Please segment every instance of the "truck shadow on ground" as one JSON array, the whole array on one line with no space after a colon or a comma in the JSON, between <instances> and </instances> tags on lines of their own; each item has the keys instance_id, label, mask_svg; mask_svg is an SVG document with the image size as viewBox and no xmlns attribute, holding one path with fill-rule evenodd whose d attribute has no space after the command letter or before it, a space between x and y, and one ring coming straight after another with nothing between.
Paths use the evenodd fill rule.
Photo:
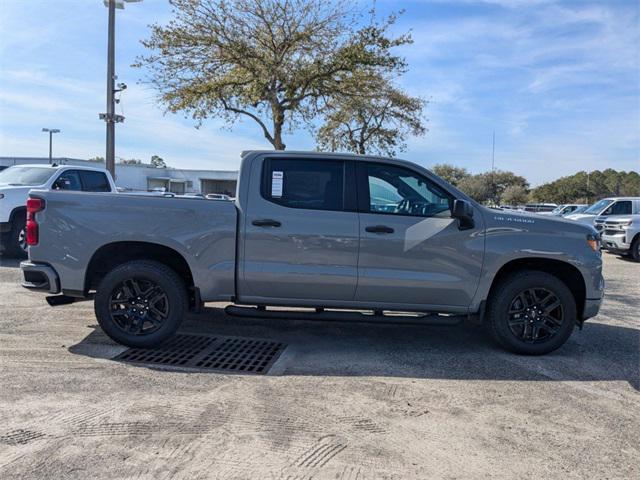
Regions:
<instances>
[{"instance_id":1,"label":"truck shadow on ground","mask_svg":"<svg viewBox=\"0 0 640 480\"><path fill-rule=\"evenodd\" d=\"M582 331L576 330L565 346L549 355L538 357L520 356L503 351L492 342L482 327L462 324L457 326L426 326L411 324L341 322L337 321L310 321L236 318L226 315L222 309L206 308L202 313L188 316L180 332L265 339L285 343L287 347L272 369L270 375L351 376L371 376L465 380L546 381L628 381L636 390L640 389L639 360L640 331L634 329L588 321ZM112 359L126 349L111 341L97 325L92 325L93 330L86 338L68 349L71 353L106 359Z\"/></svg>"}]
</instances>

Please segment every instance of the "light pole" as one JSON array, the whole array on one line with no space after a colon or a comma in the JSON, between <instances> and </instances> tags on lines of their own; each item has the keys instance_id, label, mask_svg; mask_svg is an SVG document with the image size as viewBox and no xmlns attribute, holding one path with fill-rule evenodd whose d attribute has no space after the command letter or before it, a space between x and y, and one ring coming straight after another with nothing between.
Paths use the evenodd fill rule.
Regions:
<instances>
[{"instance_id":1,"label":"light pole","mask_svg":"<svg viewBox=\"0 0 640 480\"><path fill-rule=\"evenodd\" d=\"M56 129L42 128L42 132L48 132L49 134L49 164L53 163L52 162L52 138L53 134L57 133L61 133L59 129Z\"/></svg>"},{"instance_id":2,"label":"light pole","mask_svg":"<svg viewBox=\"0 0 640 480\"><path fill-rule=\"evenodd\" d=\"M115 12L116 8L120 9L124 9L124 3L130 3L139 2L143 0L103 0L104 5L108 8L108 31L107 66L107 103L106 107L107 111L105 114L99 114L99 118L106 122L106 168L115 179L115 123L120 123L124 121L124 116L115 114L115 93L124 89L126 85L120 83L117 90L115 87Z\"/></svg>"}]
</instances>

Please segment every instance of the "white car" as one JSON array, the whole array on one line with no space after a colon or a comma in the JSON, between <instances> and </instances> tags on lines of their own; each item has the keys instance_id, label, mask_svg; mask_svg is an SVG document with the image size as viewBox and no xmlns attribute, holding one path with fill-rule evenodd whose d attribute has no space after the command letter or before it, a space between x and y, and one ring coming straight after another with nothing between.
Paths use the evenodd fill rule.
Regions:
<instances>
[{"instance_id":1,"label":"white car","mask_svg":"<svg viewBox=\"0 0 640 480\"><path fill-rule=\"evenodd\" d=\"M581 207L587 207L587 205L581 204L562 204L557 207L551 211L547 212L540 212L539 215L549 215L563 217L571 214L577 210Z\"/></svg>"},{"instance_id":2,"label":"white car","mask_svg":"<svg viewBox=\"0 0 640 480\"><path fill-rule=\"evenodd\" d=\"M553 203L531 203L524 206L523 211L530 213L536 213L540 214L549 213L557 208L557 204Z\"/></svg>"},{"instance_id":3,"label":"white car","mask_svg":"<svg viewBox=\"0 0 640 480\"><path fill-rule=\"evenodd\" d=\"M116 186L111 176L105 169L92 167L69 165L29 164L25 165L15 165L0 171L0 254L21 257L26 255L25 225L26 221L26 202L30 189L76 190L94 192L117 192Z\"/></svg>"},{"instance_id":4,"label":"white car","mask_svg":"<svg viewBox=\"0 0 640 480\"><path fill-rule=\"evenodd\" d=\"M227 201L231 199L228 195L224 194L209 193L211 194L206 194L206 198L208 199L219 200L227 200Z\"/></svg>"},{"instance_id":5,"label":"white car","mask_svg":"<svg viewBox=\"0 0 640 480\"><path fill-rule=\"evenodd\" d=\"M568 215L563 218L565 218L594 226L601 231L606 218L611 215L631 215L640 213L640 197L613 197L600 200L581 213Z\"/></svg>"}]
</instances>

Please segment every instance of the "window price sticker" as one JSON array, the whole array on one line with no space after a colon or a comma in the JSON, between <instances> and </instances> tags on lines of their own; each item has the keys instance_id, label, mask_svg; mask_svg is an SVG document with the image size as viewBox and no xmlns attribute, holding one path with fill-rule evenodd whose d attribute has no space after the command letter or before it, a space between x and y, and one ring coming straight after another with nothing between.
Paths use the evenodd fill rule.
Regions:
<instances>
[{"instance_id":1,"label":"window price sticker","mask_svg":"<svg viewBox=\"0 0 640 480\"><path fill-rule=\"evenodd\" d=\"M283 171L272 171L272 189L271 194L272 198L281 198L283 193Z\"/></svg>"}]
</instances>

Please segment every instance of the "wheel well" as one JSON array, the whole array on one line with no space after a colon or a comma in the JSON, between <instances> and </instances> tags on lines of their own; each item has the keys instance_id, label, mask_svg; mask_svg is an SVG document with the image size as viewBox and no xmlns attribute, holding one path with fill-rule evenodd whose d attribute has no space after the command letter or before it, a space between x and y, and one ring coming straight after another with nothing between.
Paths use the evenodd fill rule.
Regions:
<instances>
[{"instance_id":1,"label":"wheel well","mask_svg":"<svg viewBox=\"0 0 640 480\"><path fill-rule=\"evenodd\" d=\"M577 317L580 322L584 308L586 296L586 289L583 277L579 270L571 264L562 261L544 258L525 258L513 260L503 265L497 273L493 281L489 295L490 298L493 290L502 278L514 272L524 270L532 270L541 271L553 275L562 281L570 290L575 298L577 310Z\"/></svg>"},{"instance_id":2,"label":"wheel well","mask_svg":"<svg viewBox=\"0 0 640 480\"><path fill-rule=\"evenodd\" d=\"M10 223L13 223L18 216L23 217L26 219L26 207L23 206L13 209L10 215Z\"/></svg>"},{"instance_id":3,"label":"wheel well","mask_svg":"<svg viewBox=\"0 0 640 480\"><path fill-rule=\"evenodd\" d=\"M152 260L157 261L171 268L182 277L188 289L193 290L194 282L190 268L183 256L174 249L162 245L144 242L114 242L101 247L95 252L88 265L85 277L85 292L96 288L103 277L117 266L132 260Z\"/></svg>"}]
</instances>

